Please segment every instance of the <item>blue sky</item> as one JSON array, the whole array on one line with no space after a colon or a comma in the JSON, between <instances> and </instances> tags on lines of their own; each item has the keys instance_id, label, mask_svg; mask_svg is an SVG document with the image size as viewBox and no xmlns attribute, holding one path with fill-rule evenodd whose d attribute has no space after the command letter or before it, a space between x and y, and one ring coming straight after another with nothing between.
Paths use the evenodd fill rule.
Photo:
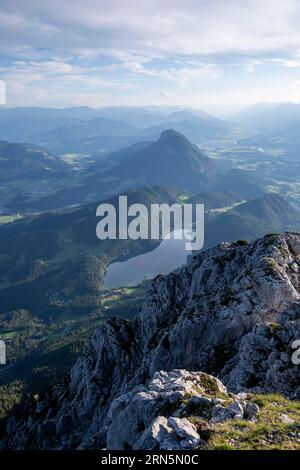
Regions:
<instances>
[{"instance_id":1,"label":"blue sky","mask_svg":"<svg viewBox=\"0 0 300 470\"><path fill-rule=\"evenodd\" d=\"M300 102L300 0L153 0L149 1L141 0L1 0L0 19L0 80L5 80L7 91L7 104L13 106L35 105L60 107L78 105L98 106L111 105L177 105L195 107L217 112L228 111L260 102Z\"/></svg>"}]
</instances>

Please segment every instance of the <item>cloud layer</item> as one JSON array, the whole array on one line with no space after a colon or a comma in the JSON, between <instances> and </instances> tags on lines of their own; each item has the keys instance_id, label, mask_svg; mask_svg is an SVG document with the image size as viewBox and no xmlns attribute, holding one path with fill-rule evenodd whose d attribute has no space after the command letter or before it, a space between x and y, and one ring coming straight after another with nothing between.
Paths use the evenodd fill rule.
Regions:
<instances>
[{"instance_id":1,"label":"cloud layer","mask_svg":"<svg viewBox=\"0 0 300 470\"><path fill-rule=\"evenodd\" d=\"M229 105L246 104L259 100L288 100L295 95L295 83L299 83L300 51L300 2L296 0L184 0L154 0L150 2L143 0L84 0L44 0L1 0L0 27L0 79L6 81L9 101L13 104L33 104L61 106L75 104L101 105L106 104L158 104L164 102L178 104L207 104L213 101Z\"/></svg>"}]
</instances>

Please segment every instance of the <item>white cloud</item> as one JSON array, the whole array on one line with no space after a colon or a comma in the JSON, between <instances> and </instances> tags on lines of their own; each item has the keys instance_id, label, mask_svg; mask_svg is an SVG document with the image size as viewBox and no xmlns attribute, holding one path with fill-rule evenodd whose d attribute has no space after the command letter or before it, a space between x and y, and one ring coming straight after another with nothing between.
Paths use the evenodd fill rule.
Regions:
<instances>
[{"instance_id":1,"label":"white cloud","mask_svg":"<svg viewBox=\"0 0 300 470\"><path fill-rule=\"evenodd\" d=\"M164 90L160 92L159 95L162 98L168 98L172 96L172 93L171 93L166 90Z\"/></svg>"},{"instance_id":2,"label":"white cloud","mask_svg":"<svg viewBox=\"0 0 300 470\"><path fill-rule=\"evenodd\" d=\"M300 64L300 0L153 0L149 2L141 0L71 0L25 0L1 0L0 27L0 50L4 58L0 65L0 78L7 82L9 100L14 103L34 102L40 104L71 100L85 104L101 101L139 103L146 100L149 104L163 98L161 90L167 89L174 100L192 102L210 99L221 101L237 100L250 101L265 95L267 100L276 95L285 96L290 95L289 86L294 77L289 76L279 85L268 86L269 77L263 82L255 81L264 66L278 68L276 73L295 74Z\"/></svg>"},{"instance_id":3,"label":"white cloud","mask_svg":"<svg viewBox=\"0 0 300 470\"><path fill-rule=\"evenodd\" d=\"M4 81L0 80L0 105L2 105L6 104L6 85Z\"/></svg>"},{"instance_id":4,"label":"white cloud","mask_svg":"<svg viewBox=\"0 0 300 470\"><path fill-rule=\"evenodd\" d=\"M40 2L33 0L1 0L2 13L0 17L2 43L8 46L26 44L36 47L48 47L54 50L67 50L79 53L104 49L130 53L136 52L142 55L170 54L174 55L183 54L199 55L203 54L253 52L262 53L276 50L287 51L299 50L300 43L299 18L299 0L227 0L210 1L204 0L155 0L148 2L133 0L126 2L122 0L84 0L72 0L56 0Z\"/></svg>"},{"instance_id":5,"label":"white cloud","mask_svg":"<svg viewBox=\"0 0 300 470\"><path fill-rule=\"evenodd\" d=\"M296 80L292 82L290 87L291 93L291 101L294 103L300 103L300 80Z\"/></svg>"},{"instance_id":6,"label":"white cloud","mask_svg":"<svg viewBox=\"0 0 300 470\"><path fill-rule=\"evenodd\" d=\"M262 65L263 62L259 60L249 60L245 62L244 69L246 74L251 74L255 72L257 66Z\"/></svg>"},{"instance_id":7,"label":"white cloud","mask_svg":"<svg viewBox=\"0 0 300 470\"><path fill-rule=\"evenodd\" d=\"M287 59L277 58L273 58L269 60L269 62L273 62L274 64L283 66L284 67L295 68L300 67L300 59Z\"/></svg>"},{"instance_id":8,"label":"white cloud","mask_svg":"<svg viewBox=\"0 0 300 470\"><path fill-rule=\"evenodd\" d=\"M114 79L103 76L105 73L113 71L112 67L91 67L78 66L57 60L43 61L45 62L33 61L15 61L10 68L0 67L0 76L5 80L7 87L8 104L13 105L27 105L36 104L42 106L49 105L54 106L71 105L75 103L82 105L87 104L94 106L98 103L107 102L107 100L113 101L113 96L109 95L110 90L114 90L117 94L136 89L136 85L122 79L117 76Z\"/></svg>"},{"instance_id":9,"label":"white cloud","mask_svg":"<svg viewBox=\"0 0 300 470\"><path fill-rule=\"evenodd\" d=\"M217 78L221 75L222 71L213 64L204 64L200 67L189 67L162 69L155 69L146 67L140 63L136 62L125 62L122 67L136 74L140 74L174 82L175 82L181 86L185 86L191 83L209 80L213 80Z\"/></svg>"}]
</instances>

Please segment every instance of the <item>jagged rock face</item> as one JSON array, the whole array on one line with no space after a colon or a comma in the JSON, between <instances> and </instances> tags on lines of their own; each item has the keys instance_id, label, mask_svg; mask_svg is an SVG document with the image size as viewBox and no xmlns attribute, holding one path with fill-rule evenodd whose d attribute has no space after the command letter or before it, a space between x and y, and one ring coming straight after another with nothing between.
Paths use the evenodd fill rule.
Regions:
<instances>
[{"instance_id":1,"label":"jagged rock face","mask_svg":"<svg viewBox=\"0 0 300 470\"><path fill-rule=\"evenodd\" d=\"M176 370L168 372L156 372L147 386L137 386L131 391L113 400L107 415L108 428L107 437L107 449L123 449L127 448L140 449L156 449L159 445L160 449L171 447L172 449L189 448L199 445L201 440L194 427L184 418L180 419L176 414L182 414L184 398L192 396L198 396L200 391L204 394L208 390L203 385L208 383L220 393L227 395L226 389L220 381L205 374L183 370Z\"/></svg>"},{"instance_id":2,"label":"jagged rock face","mask_svg":"<svg viewBox=\"0 0 300 470\"><path fill-rule=\"evenodd\" d=\"M252 244L225 244L194 256L188 265L167 276L158 276L152 283L146 297L143 309L134 321L111 320L100 327L71 371L71 379L64 392L56 391L55 400L52 395L45 401L42 413L35 412L35 407L25 413L21 424L11 421L7 439L8 445L13 447L52 448L92 448L106 445L106 436L109 419L107 414L113 399L129 392L136 386L146 384L156 371L178 369L201 370L219 377L231 391L238 392L243 390L262 391L276 391L293 398L300 398L300 368L291 362L291 343L300 337L300 235L294 234L268 235ZM51 440L49 445L49 433L39 427L45 419L50 420Z\"/></svg>"},{"instance_id":3,"label":"jagged rock face","mask_svg":"<svg viewBox=\"0 0 300 470\"><path fill-rule=\"evenodd\" d=\"M107 417L108 425L107 440L107 449L162 450L178 450L191 449L206 446L206 442L199 434L196 425L189 419L193 413L202 424L204 419L213 430L213 425L231 419L255 419L260 410L257 405L248 402L233 394L229 395L226 388L220 380L202 372L192 372L184 370L174 370L169 372L156 372L147 386L137 386L131 391L117 398L112 402Z\"/></svg>"}]
</instances>

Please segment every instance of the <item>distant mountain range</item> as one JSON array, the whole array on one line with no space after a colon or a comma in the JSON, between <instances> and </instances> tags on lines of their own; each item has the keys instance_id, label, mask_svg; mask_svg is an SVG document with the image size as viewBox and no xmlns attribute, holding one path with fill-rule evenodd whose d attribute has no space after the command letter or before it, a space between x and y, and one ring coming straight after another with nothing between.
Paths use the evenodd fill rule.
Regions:
<instances>
[{"instance_id":1,"label":"distant mountain range","mask_svg":"<svg viewBox=\"0 0 300 470\"><path fill-rule=\"evenodd\" d=\"M177 112L169 115L167 120L155 126L151 126L143 131L142 135L157 135L167 129L172 129L181 133L194 142L198 143L204 140L219 138L223 137L228 134L229 128L229 124L225 122L208 115L204 114L204 116L197 116L193 113L181 111L183 112Z\"/></svg>"},{"instance_id":2,"label":"distant mountain range","mask_svg":"<svg viewBox=\"0 0 300 470\"><path fill-rule=\"evenodd\" d=\"M19 108L10 108L2 107L0 110L0 139L21 142L33 142L34 137L43 133L64 125L69 125L77 122L78 119L83 120L91 119L96 116L94 110L83 107L76 108L56 109L33 107Z\"/></svg>"},{"instance_id":3,"label":"distant mountain range","mask_svg":"<svg viewBox=\"0 0 300 470\"><path fill-rule=\"evenodd\" d=\"M186 135L190 139L197 143L225 138L230 132L238 127L275 137L281 137L298 143L298 132L300 120L300 104L260 104L243 110L232 116L230 122L222 120L202 111L176 110L165 108L112 107L94 109L86 107L80 107L60 109L36 108L0 108L0 139L15 142L29 142L41 145L54 153L83 153L108 152L119 149L144 140L156 140L162 131L171 128Z\"/></svg>"},{"instance_id":4,"label":"distant mountain range","mask_svg":"<svg viewBox=\"0 0 300 470\"><path fill-rule=\"evenodd\" d=\"M205 193L234 193L236 200L248 200L264 195L264 177L255 172L237 168L231 169L230 160L215 159L209 157L181 133L170 129L162 132L159 138L154 142L140 142L97 159L92 160L84 169L80 170L74 165L66 164L63 159L33 145L3 143L0 147L0 164L1 176L5 185L0 188L0 207L13 212L39 212L90 203L109 197L132 188L157 185L162 186L175 186L193 194ZM9 165L11 170L5 174Z\"/></svg>"},{"instance_id":5,"label":"distant mountain range","mask_svg":"<svg viewBox=\"0 0 300 470\"><path fill-rule=\"evenodd\" d=\"M281 104L257 105L244 110L233 116L233 120L238 124L261 133L264 133L275 138L284 137L290 143L300 143L300 104L285 103L287 104Z\"/></svg>"},{"instance_id":6,"label":"distant mountain range","mask_svg":"<svg viewBox=\"0 0 300 470\"><path fill-rule=\"evenodd\" d=\"M84 107L62 109L30 108L0 109L0 138L17 142L31 142L42 146L55 153L84 153L107 152L119 149L143 140L156 140L164 129L172 128L185 134L189 138L196 142L223 137L227 134L230 128L229 124L203 112L194 112L185 111L165 112L151 111L141 108L108 108L92 109Z\"/></svg>"},{"instance_id":7,"label":"distant mountain range","mask_svg":"<svg viewBox=\"0 0 300 470\"><path fill-rule=\"evenodd\" d=\"M116 121L101 117L97 117L87 121L79 121L75 124L67 126L58 127L45 134L45 138L49 141L52 137L53 141L59 141L63 139L67 142L73 139L80 139L88 137L101 136L120 136L135 135L139 132L138 128L132 126L121 121Z\"/></svg>"}]
</instances>

